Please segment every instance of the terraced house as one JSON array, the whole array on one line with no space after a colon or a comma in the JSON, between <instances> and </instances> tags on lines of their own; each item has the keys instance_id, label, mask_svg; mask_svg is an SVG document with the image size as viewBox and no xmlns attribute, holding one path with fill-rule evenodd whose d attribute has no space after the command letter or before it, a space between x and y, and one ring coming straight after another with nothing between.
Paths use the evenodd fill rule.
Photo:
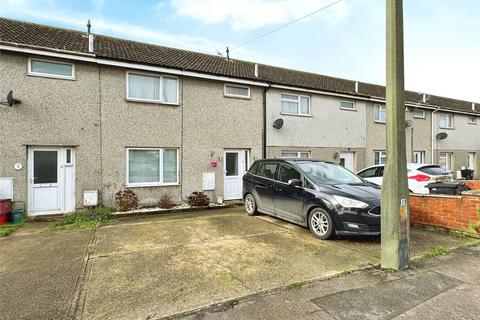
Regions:
<instances>
[{"instance_id":1,"label":"terraced house","mask_svg":"<svg viewBox=\"0 0 480 320\"><path fill-rule=\"evenodd\" d=\"M241 199L242 174L254 160L265 157L315 157L338 162L353 170L385 161L385 131L384 87L260 64L120 39L94 34L0 18L0 97L6 97L10 90L21 103L0 107L0 172L1 198L13 194L14 200L26 201L30 215L67 212L83 205L85 195L99 194L101 203L113 204L115 192L124 187L132 188L143 204L155 203L165 192L180 200L193 191L206 191L212 199ZM478 169L477 154L480 150L479 127L476 123L480 108L479 104L406 91L407 132L408 152L414 161L439 162L452 171L466 165ZM442 132L447 133L447 138L437 139Z\"/></svg>"}]
</instances>

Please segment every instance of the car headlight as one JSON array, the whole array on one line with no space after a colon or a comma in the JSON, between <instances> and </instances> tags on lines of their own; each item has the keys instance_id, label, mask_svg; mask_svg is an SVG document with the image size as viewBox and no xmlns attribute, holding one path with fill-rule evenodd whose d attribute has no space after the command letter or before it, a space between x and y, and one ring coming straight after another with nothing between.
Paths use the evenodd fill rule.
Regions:
<instances>
[{"instance_id":1,"label":"car headlight","mask_svg":"<svg viewBox=\"0 0 480 320\"><path fill-rule=\"evenodd\" d=\"M334 199L343 207L348 208L364 208L368 207L368 204L364 202L357 200L345 197L334 195L333 194Z\"/></svg>"}]
</instances>

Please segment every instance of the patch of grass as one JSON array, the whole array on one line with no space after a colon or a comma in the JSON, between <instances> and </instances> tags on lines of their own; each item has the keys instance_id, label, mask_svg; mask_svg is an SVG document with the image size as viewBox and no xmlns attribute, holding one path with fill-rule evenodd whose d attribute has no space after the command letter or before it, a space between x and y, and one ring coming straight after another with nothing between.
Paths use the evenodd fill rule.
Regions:
<instances>
[{"instance_id":1,"label":"patch of grass","mask_svg":"<svg viewBox=\"0 0 480 320\"><path fill-rule=\"evenodd\" d=\"M24 219L22 219L22 221L16 224L11 223L3 225L0 226L0 237L5 237L11 234L24 225L25 223Z\"/></svg>"},{"instance_id":2,"label":"patch of grass","mask_svg":"<svg viewBox=\"0 0 480 320\"><path fill-rule=\"evenodd\" d=\"M75 211L64 215L63 220L60 221L51 226L51 230L62 230L85 229L93 229L97 228L106 223L114 218L112 213L117 210L114 208L106 207L102 207L90 208L88 209Z\"/></svg>"},{"instance_id":3,"label":"patch of grass","mask_svg":"<svg viewBox=\"0 0 480 320\"><path fill-rule=\"evenodd\" d=\"M428 258L437 256L451 252L454 249L448 249L442 246L438 246L433 249L425 253L422 257L423 258Z\"/></svg>"}]
</instances>

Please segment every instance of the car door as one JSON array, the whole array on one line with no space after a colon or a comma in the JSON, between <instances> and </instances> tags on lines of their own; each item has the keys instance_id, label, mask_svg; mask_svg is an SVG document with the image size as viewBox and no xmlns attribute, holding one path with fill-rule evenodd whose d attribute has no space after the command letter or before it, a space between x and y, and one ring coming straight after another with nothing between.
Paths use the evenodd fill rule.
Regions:
<instances>
[{"instance_id":1,"label":"car door","mask_svg":"<svg viewBox=\"0 0 480 320\"><path fill-rule=\"evenodd\" d=\"M274 200L275 192L274 187L278 172L279 162L262 162L255 177L254 176L253 180L255 191L257 195L257 203L258 209L262 212L267 213L274 214Z\"/></svg>"},{"instance_id":2,"label":"car door","mask_svg":"<svg viewBox=\"0 0 480 320\"><path fill-rule=\"evenodd\" d=\"M279 170L278 179L275 185L275 197L274 201L275 209L275 215L279 216L288 220L299 221L303 221L304 192L302 187L294 187L289 185L288 181L292 179L298 179L302 181L302 176L299 171L289 164L281 162Z\"/></svg>"}]
</instances>

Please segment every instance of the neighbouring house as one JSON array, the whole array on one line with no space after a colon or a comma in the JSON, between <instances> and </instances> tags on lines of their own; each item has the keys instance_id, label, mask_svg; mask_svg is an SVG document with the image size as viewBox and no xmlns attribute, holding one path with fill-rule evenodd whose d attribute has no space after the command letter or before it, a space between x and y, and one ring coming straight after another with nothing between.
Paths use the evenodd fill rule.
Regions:
<instances>
[{"instance_id":1,"label":"neighbouring house","mask_svg":"<svg viewBox=\"0 0 480 320\"><path fill-rule=\"evenodd\" d=\"M219 196L226 200L242 199L242 176L253 160L265 157L314 157L338 162L353 170L385 160L385 132L384 87L343 79L127 40L8 19L0 17L0 98L11 90L21 104L0 107L0 179L13 178L13 200L25 201L30 215L67 212L83 206L85 191L98 191L100 201L111 206L114 202L114 193L124 187L133 188L142 204L153 204L165 193L170 193L178 201L184 200L192 191L205 191L215 202ZM453 170L467 165L478 169L477 155L480 150L480 140L471 138L480 133L475 121L480 114L479 104L406 91L407 119L412 120L407 130L407 151L416 161L439 162ZM437 133L449 130L447 139L436 139ZM277 119L283 119L283 126L272 127ZM441 114L452 114L452 121Z\"/></svg>"}]
</instances>

